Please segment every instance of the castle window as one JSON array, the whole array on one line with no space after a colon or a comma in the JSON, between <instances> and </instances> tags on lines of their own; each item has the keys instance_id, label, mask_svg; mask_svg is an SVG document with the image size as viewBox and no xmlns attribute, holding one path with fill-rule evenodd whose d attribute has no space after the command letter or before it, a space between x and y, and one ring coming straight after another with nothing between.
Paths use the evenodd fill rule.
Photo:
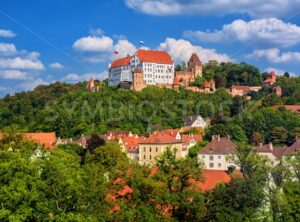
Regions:
<instances>
[{"instance_id":1,"label":"castle window","mask_svg":"<svg viewBox=\"0 0 300 222\"><path fill-rule=\"evenodd\" d=\"M214 163L209 163L209 168L214 168Z\"/></svg>"},{"instance_id":2,"label":"castle window","mask_svg":"<svg viewBox=\"0 0 300 222\"><path fill-rule=\"evenodd\" d=\"M209 159L209 160L213 161L214 160L214 156L210 156Z\"/></svg>"}]
</instances>

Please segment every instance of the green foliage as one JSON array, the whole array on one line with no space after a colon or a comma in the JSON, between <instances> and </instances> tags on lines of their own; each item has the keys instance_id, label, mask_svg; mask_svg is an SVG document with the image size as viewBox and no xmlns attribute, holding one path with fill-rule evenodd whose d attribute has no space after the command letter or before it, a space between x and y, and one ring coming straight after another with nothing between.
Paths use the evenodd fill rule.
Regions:
<instances>
[{"instance_id":1,"label":"green foliage","mask_svg":"<svg viewBox=\"0 0 300 222\"><path fill-rule=\"evenodd\" d=\"M189 154L188 152L189 157L194 158L198 157L197 156L197 155L202 148L204 147L209 143L206 141L202 141L198 143L194 146L189 149Z\"/></svg>"},{"instance_id":2,"label":"green foliage","mask_svg":"<svg viewBox=\"0 0 300 222\"><path fill-rule=\"evenodd\" d=\"M257 67L247 64L243 62L239 64L227 63L221 63L219 64L215 61L211 61L203 66L203 76L207 79L215 79L216 82L218 87L223 87L226 85L228 87L234 84L237 85L260 85L261 83L262 78L259 70Z\"/></svg>"},{"instance_id":3,"label":"green foliage","mask_svg":"<svg viewBox=\"0 0 300 222\"><path fill-rule=\"evenodd\" d=\"M281 100L280 97L279 97L275 94L271 94L262 99L262 106L267 107L281 104Z\"/></svg>"},{"instance_id":4,"label":"green foliage","mask_svg":"<svg viewBox=\"0 0 300 222\"><path fill-rule=\"evenodd\" d=\"M202 88L204 85L205 79L203 77L197 76L194 82L192 82L188 85L192 86L196 86L200 88Z\"/></svg>"}]
</instances>

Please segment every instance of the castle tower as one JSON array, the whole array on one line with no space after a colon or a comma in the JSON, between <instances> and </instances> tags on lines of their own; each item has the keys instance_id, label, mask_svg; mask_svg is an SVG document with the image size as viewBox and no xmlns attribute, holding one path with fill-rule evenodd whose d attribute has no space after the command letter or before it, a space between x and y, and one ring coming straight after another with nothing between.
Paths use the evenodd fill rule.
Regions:
<instances>
[{"instance_id":1,"label":"castle tower","mask_svg":"<svg viewBox=\"0 0 300 222\"><path fill-rule=\"evenodd\" d=\"M193 53L189 61L188 62L188 69L192 74L192 78L195 79L199 76L202 77L202 64L197 54L195 53Z\"/></svg>"},{"instance_id":2,"label":"castle tower","mask_svg":"<svg viewBox=\"0 0 300 222\"><path fill-rule=\"evenodd\" d=\"M87 88L90 92L94 92L95 90L95 86L94 79L91 77L89 81L87 83Z\"/></svg>"},{"instance_id":3,"label":"castle tower","mask_svg":"<svg viewBox=\"0 0 300 222\"><path fill-rule=\"evenodd\" d=\"M145 83L144 78L143 72L142 70L136 67L133 72L133 80L132 89L135 91L140 91L144 88L146 87L146 81Z\"/></svg>"}]
</instances>

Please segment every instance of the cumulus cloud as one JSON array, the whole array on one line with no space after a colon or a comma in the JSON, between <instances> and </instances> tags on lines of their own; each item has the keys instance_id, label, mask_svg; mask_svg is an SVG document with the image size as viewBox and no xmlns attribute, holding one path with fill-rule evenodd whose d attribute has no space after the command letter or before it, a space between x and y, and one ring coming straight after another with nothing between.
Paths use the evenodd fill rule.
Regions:
<instances>
[{"instance_id":1,"label":"cumulus cloud","mask_svg":"<svg viewBox=\"0 0 300 222\"><path fill-rule=\"evenodd\" d=\"M108 72L106 71L104 71L100 73L88 73L82 74L72 73L68 74L62 78L61 77L61 81L70 82L72 83L77 82L86 81L91 77L95 79L100 80L100 81L105 79L108 78Z\"/></svg>"},{"instance_id":2,"label":"cumulus cloud","mask_svg":"<svg viewBox=\"0 0 300 222\"><path fill-rule=\"evenodd\" d=\"M255 50L250 54L247 55L246 58L258 59L265 58L270 62L273 63L279 63L296 62L300 62L300 53L298 52L280 52L280 50L276 48L270 48L272 49L267 49Z\"/></svg>"},{"instance_id":3,"label":"cumulus cloud","mask_svg":"<svg viewBox=\"0 0 300 222\"><path fill-rule=\"evenodd\" d=\"M15 57L15 58L4 59L0 59L0 68L5 69L20 69L37 70L44 70L44 65L38 60L32 60L24 58L19 57Z\"/></svg>"},{"instance_id":4,"label":"cumulus cloud","mask_svg":"<svg viewBox=\"0 0 300 222\"><path fill-rule=\"evenodd\" d=\"M0 56L8 56L13 55L17 53L17 50L14 44L6 43L0 43Z\"/></svg>"},{"instance_id":5,"label":"cumulus cloud","mask_svg":"<svg viewBox=\"0 0 300 222\"><path fill-rule=\"evenodd\" d=\"M8 30L0 29L0 37L12 38L16 36L16 34L10 30Z\"/></svg>"},{"instance_id":6,"label":"cumulus cloud","mask_svg":"<svg viewBox=\"0 0 300 222\"><path fill-rule=\"evenodd\" d=\"M168 15L189 15L193 14L206 15L223 15L236 13L247 14L254 17L289 16L294 14L299 11L300 5L300 0L263 0L265 1L257 0L213 0L207 1L209 0L124 0L126 5L130 8L146 14L163 16Z\"/></svg>"},{"instance_id":7,"label":"cumulus cloud","mask_svg":"<svg viewBox=\"0 0 300 222\"><path fill-rule=\"evenodd\" d=\"M73 48L79 51L90 52L109 52L113 50L113 41L110 37L104 36L100 37L92 36L87 36L89 37L84 37L79 39L73 44Z\"/></svg>"},{"instance_id":8,"label":"cumulus cloud","mask_svg":"<svg viewBox=\"0 0 300 222\"><path fill-rule=\"evenodd\" d=\"M17 80L23 80L27 78L26 72L24 72L17 70L0 70L0 78L4 79Z\"/></svg>"},{"instance_id":9,"label":"cumulus cloud","mask_svg":"<svg viewBox=\"0 0 300 222\"><path fill-rule=\"evenodd\" d=\"M200 47L202 46L193 45L188 41L181 39L177 40L173 38L167 38L164 42L160 44L159 49L167 51L177 63L182 61L187 62L191 55L191 53L197 53L200 58L201 61L205 63L206 62L210 60L215 60L219 62L226 62L231 61L230 57L226 54L221 54L217 53L215 49L207 49Z\"/></svg>"},{"instance_id":10,"label":"cumulus cloud","mask_svg":"<svg viewBox=\"0 0 300 222\"><path fill-rule=\"evenodd\" d=\"M53 69L61 69L65 67L61 64L57 62L53 63L48 66Z\"/></svg>"},{"instance_id":11,"label":"cumulus cloud","mask_svg":"<svg viewBox=\"0 0 300 222\"><path fill-rule=\"evenodd\" d=\"M121 39L121 41L120 39L114 47L114 50L118 52L118 57L124 57L128 55L133 55L135 53L136 49L136 48L132 43L125 39Z\"/></svg>"},{"instance_id":12,"label":"cumulus cloud","mask_svg":"<svg viewBox=\"0 0 300 222\"><path fill-rule=\"evenodd\" d=\"M183 36L189 39L196 39L200 41L209 42L231 41L235 40L237 41L244 42L255 41L255 43L271 44L279 46L287 47L295 45L300 43L300 27L294 24L284 22L278 19L274 18L270 18L266 19L260 19L252 20L248 22L240 19L236 20L229 24L223 26L222 30L217 30L212 32L194 31L185 31Z\"/></svg>"}]
</instances>

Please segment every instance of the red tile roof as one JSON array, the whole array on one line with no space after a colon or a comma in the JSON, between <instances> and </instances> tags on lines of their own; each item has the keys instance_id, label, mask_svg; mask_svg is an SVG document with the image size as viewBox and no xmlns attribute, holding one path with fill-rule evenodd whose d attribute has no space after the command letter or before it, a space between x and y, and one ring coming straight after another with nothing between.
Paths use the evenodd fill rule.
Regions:
<instances>
[{"instance_id":1,"label":"red tile roof","mask_svg":"<svg viewBox=\"0 0 300 222\"><path fill-rule=\"evenodd\" d=\"M179 79L175 77L174 80L173 85L180 85Z\"/></svg>"},{"instance_id":2,"label":"red tile roof","mask_svg":"<svg viewBox=\"0 0 300 222\"><path fill-rule=\"evenodd\" d=\"M55 147L56 143L56 136L54 132L50 132L52 133L24 133L24 137L29 140L31 140L42 145L46 148L49 149L53 149ZM3 134L0 134L0 139L4 138L3 137Z\"/></svg>"},{"instance_id":3,"label":"red tile roof","mask_svg":"<svg viewBox=\"0 0 300 222\"><path fill-rule=\"evenodd\" d=\"M193 138L197 144L198 143L202 141L202 136L200 135L196 135L182 134L181 136L183 145L186 146L184 145L189 145L190 142Z\"/></svg>"},{"instance_id":4,"label":"red tile roof","mask_svg":"<svg viewBox=\"0 0 300 222\"><path fill-rule=\"evenodd\" d=\"M210 85L208 81L206 80L205 79L204 88L210 88Z\"/></svg>"},{"instance_id":5,"label":"red tile roof","mask_svg":"<svg viewBox=\"0 0 300 222\"><path fill-rule=\"evenodd\" d=\"M141 141L143 141L144 137L139 137L137 138L133 136L125 136L121 138L122 141L124 145L127 152L130 153L138 152L138 146Z\"/></svg>"},{"instance_id":6,"label":"red tile roof","mask_svg":"<svg viewBox=\"0 0 300 222\"><path fill-rule=\"evenodd\" d=\"M289 155L293 154L297 152L300 152L300 139L296 139L296 140L291 146L287 148L283 154L284 155Z\"/></svg>"},{"instance_id":7,"label":"red tile roof","mask_svg":"<svg viewBox=\"0 0 300 222\"><path fill-rule=\"evenodd\" d=\"M200 154L221 154L226 155L234 153L236 149L236 146L230 139L223 137L219 138L215 138L200 151Z\"/></svg>"},{"instance_id":8,"label":"red tile roof","mask_svg":"<svg viewBox=\"0 0 300 222\"><path fill-rule=\"evenodd\" d=\"M231 179L229 175L224 171L216 170L203 170L203 179L202 183L201 181L190 180L191 182L201 189L202 192L207 191L215 188L218 184L223 183L229 183Z\"/></svg>"},{"instance_id":9,"label":"red tile roof","mask_svg":"<svg viewBox=\"0 0 300 222\"><path fill-rule=\"evenodd\" d=\"M280 158L281 158L283 154L288 148L289 147L275 147L269 144L264 144L266 145L260 146L255 148L255 152L260 153L272 153L275 157L279 159Z\"/></svg>"},{"instance_id":10,"label":"red tile roof","mask_svg":"<svg viewBox=\"0 0 300 222\"><path fill-rule=\"evenodd\" d=\"M167 64L171 65L174 63L171 57L168 53L164 51L150 50L143 50L141 49L137 51L137 53L138 57L141 62L145 62L161 64Z\"/></svg>"},{"instance_id":11,"label":"red tile roof","mask_svg":"<svg viewBox=\"0 0 300 222\"><path fill-rule=\"evenodd\" d=\"M113 61L110 67L111 68L115 68L123 66L126 66L130 64L130 59L131 61L132 56L128 56L128 57L118 59Z\"/></svg>"},{"instance_id":12,"label":"red tile roof","mask_svg":"<svg viewBox=\"0 0 300 222\"><path fill-rule=\"evenodd\" d=\"M300 105L284 105L283 107L288 110L292 111L298 114L300 114ZM283 106L280 105L277 105L273 107L276 108L276 109Z\"/></svg>"},{"instance_id":13,"label":"red tile roof","mask_svg":"<svg viewBox=\"0 0 300 222\"><path fill-rule=\"evenodd\" d=\"M158 133L151 134L148 138L143 139L140 143L141 144L170 144L181 143L181 140L175 140L177 139L173 136L166 134L158 132Z\"/></svg>"}]
</instances>

